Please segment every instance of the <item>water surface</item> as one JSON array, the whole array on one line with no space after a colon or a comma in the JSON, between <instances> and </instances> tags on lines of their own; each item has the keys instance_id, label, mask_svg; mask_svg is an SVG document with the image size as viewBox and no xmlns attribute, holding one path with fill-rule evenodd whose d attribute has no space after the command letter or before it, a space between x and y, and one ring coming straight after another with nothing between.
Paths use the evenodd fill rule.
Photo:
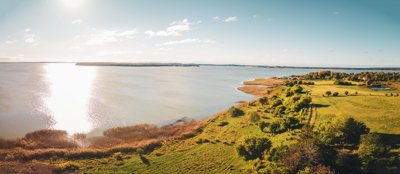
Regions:
<instances>
[{"instance_id":1,"label":"water surface","mask_svg":"<svg viewBox=\"0 0 400 174\"><path fill-rule=\"evenodd\" d=\"M196 119L207 118L236 104L237 101L253 99L253 96L240 91L236 88L242 86L242 82L253 79L303 74L320 70L302 69L277 69L242 67L222 67L213 66L191 67L121 67L99 66L77 66L65 63L0 63L0 136L7 138L21 137L30 132L41 129L56 129L67 130L70 134L79 133L89 133L89 135L101 135L104 130L112 127L133 125L141 123L166 124L183 117L187 117ZM348 72L362 72L360 71L344 71Z\"/></svg>"}]
</instances>

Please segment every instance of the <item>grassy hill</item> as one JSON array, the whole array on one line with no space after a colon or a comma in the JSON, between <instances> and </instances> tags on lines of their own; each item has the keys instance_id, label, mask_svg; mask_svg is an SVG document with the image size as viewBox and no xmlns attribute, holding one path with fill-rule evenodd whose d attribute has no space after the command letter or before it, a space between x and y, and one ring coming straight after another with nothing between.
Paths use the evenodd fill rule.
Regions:
<instances>
[{"instance_id":1,"label":"grassy hill","mask_svg":"<svg viewBox=\"0 0 400 174\"><path fill-rule=\"evenodd\" d=\"M269 98L268 104L262 105L256 101L245 102L235 107L241 111L234 117L227 112L221 113L203 123L201 131L188 138L172 138L162 142L159 147L149 151L145 151L134 149L126 151L116 151L111 155L103 157L92 157L76 159L65 158L56 156L46 159L39 159L29 161L60 167L64 172L105 173L227 173L270 172L274 170L279 173L289 172L281 162L262 160L251 160L247 161L239 155L235 148L236 143L245 135L254 135L258 137L266 137L271 140L273 147L291 146L296 144L304 126L308 124L314 124L314 130L321 124L326 123L334 117L342 117L351 116L357 121L364 122L367 127L381 135L383 143L390 146L390 156L394 165L388 166L379 163L373 169L384 171L388 173L399 173L398 161L400 153L400 110L400 98L395 95L399 92L393 90L383 91L377 91L360 88L355 85L346 86L334 85L332 81L314 81L316 85L300 85L304 88L300 96L311 96L313 109L304 113L298 124L280 133L273 133L266 128L260 127L260 123L268 125L274 122L286 118L285 114L279 116L271 110L273 101L280 99L284 101L289 100L285 95L285 91L290 88L282 85L269 89L265 96ZM356 156L358 144L331 145L336 151L349 150L351 156ZM255 112L262 118L256 122L250 121L250 112ZM339 92L339 96L323 96L326 91ZM298 112L294 115L299 118ZM346 90L349 94L345 95Z\"/></svg>"}]
</instances>

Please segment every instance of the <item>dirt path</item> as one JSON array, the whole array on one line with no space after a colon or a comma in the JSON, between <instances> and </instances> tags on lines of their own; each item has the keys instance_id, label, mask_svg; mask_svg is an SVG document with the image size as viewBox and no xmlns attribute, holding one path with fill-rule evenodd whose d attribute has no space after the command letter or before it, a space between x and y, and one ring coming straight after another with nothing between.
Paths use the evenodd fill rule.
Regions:
<instances>
[{"instance_id":1,"label":"dirt path","mask_svg":"<svg viewBox=\"0 0 400 174\"><path fill-rule=\"evenodd\" d=\"M309 125L313 126L315 123L316 118L317 114L316 107L311 104L310 107L310 114L308 122Z\"/></svg>"}]
</instances>

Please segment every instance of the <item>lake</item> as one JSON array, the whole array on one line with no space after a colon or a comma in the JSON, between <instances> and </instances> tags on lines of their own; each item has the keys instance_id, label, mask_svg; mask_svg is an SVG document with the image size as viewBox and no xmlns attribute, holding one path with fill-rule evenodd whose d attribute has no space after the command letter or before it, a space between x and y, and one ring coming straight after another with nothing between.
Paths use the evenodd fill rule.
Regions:
<instances>
[{"instance_id":1,"label":"lake","mask_svg":"<svg viewBox=\"0 0 400 174\"><path fill-rule=\"evenodd\" d=\"M56 129L67 130L70 134L79 133L87 133L92 136L102 135L102 131L108 128L120 126L127 126L142 123L148 123L160 125L167 124L183 117L198 119L208 118L236 104L237 101L253 99L253 96L240 91L236 88L242 86L242 82L258 78L263 78L302 74L318 71L317 69L277 69L242 67L210 66L192 67L123 67L101 66L76 66L70 63L0 63L0 136L7 138L23 137L26 133L41 129ZM337 70L343 72L362 72L356 70L351 71Z\"/></svg>"}]
</instances>

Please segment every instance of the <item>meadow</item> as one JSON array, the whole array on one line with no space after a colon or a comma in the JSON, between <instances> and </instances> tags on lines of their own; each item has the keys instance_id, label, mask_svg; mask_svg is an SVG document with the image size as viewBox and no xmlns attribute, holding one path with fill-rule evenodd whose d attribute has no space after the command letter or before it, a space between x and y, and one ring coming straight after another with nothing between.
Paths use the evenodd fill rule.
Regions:
<instances>
[{"instance_id":1,"label":"meadow","mask_svg":"<svg viewBox=\"0 0 400 174\"><path fill-rule=\"evenodd\" d=\"M264 92L263 96L269 99L268 104L260 104L259 100L243 102L235 107L240 110L234 117L226 110L203 122L187 122L181 126L177 125L171 125L160 129L147 125L116 128L105 131L104 135L113 138L106 142L90 148L76 149L70 152L56 153L43 152L45 156L35 155L24 160L16 158L12 161L3 160L0 165L5 166L10 165L18 166L19 162L38 163L57 167L53 171L60 173L73 172L96 173L239 173L273 172L278 173L288 173L287 169L280 163L262 160L246 160L239 155L235 147L239 139L247 135L253 135L257 137L267 137L272 143L272 147L292 146L296 144L304 126L308 124L314 125L314 129L320 125L329 121L334 117L353 117L357 121L363 122L373 132L380 133L383 143L390 146L390 155L398 160L400 153L400 128L396 125L400 124L400 112L399 108L400 98L396 95L398 91L394 90L376 91L358 87L357 83L349 86L334 85L332 81L320 80L314 80L315 85L300 85L303 89L300 96L310 96L312 100L312 112L308 111L298 124L282 132L274 133L263 127L260 127L261 123L267 125L283 119L270 111L275 98L281 98L285 101L290 99L284 93L291 88L281 85L269 87L268 92ZM384 170L389 173L399 173L399 167L381 165L378 170ZM351 151L356 149L357 145L350 144L343 146L332 145L336 148L345 148ZM250 115L253 111L261 117L257 122L251 121ZM339 92L339 96L325 95L326 91ZM130 139L144 143L130 144L123 139ZM245 91L250 93L259 94L256 90ZM158 135L164 135L164 139L157 139ZM114 140L118 140L116 144L108 144ZM2 150L3 155L11 152ZM262 90L267 90L262 87L256 87ZM263 80L258 79L255 84ZM350 92L345 96L345 91Z\"/></svg>"}]
</instances>

